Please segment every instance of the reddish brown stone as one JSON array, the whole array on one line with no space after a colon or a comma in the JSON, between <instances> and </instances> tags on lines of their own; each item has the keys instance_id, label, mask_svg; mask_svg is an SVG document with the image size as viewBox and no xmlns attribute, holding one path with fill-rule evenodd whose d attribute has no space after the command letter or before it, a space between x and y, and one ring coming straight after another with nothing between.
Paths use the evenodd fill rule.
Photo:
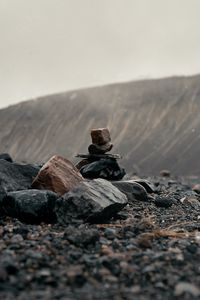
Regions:
<instances>
[{"instance_id":1,"label":"reddish brown stone","mask_svg":"<svg viewBox=\"0 0 200 300\"><path fill-rule=\"evenodd\" d=\"M59 156L54 155L42 168L41 168L38 174L34 180L32 184L32 187L38 189L46 190L50 190L59 194L62 195L69 191L71 189L81 181L84 180L82 176L79 172L77 168L68 160Z\"/></svg>"},{"instance_id":2,"label":"reddish brown stone","mask_svg":"<svg viewBox=\"0 0 200 300\"><path fill-rule=\"evenodd\" d=\"M164 177L170 177L171 174L169 170L162 170L161 172L160 170L160 175Z\"/></svg>"},{"instance_id":3,"label":"reddish brown stone","mask_svg":"<svg viewBox=\"0 0 200 300\"><path fill-rule=\"evenodd\" d=\"M192 191L194 191L199 194L200 194L200 184L195 184L197 185L194 185L192 189L194 190Z\"/></svg>"},{"instance_id":4,"label":"reddish brown stone","mask_svg":"<svg viewBox=\"0 0 200 300\"><path fill-rule=\"evenodd\" d=\"M103 145L109 143L111 140L110 133L108 129L106 128L100 128L96 129L92 129L91 132L92 143L95 144L99 145Z\"/></svg>"}]
</instances>

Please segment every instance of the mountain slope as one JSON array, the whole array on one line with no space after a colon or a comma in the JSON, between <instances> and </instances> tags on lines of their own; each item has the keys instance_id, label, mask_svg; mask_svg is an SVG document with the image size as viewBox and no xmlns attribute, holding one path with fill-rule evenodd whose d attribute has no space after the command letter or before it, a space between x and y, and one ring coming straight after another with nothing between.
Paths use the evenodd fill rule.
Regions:
<instances>
[{"instance_id":1,"label":"mountain slope","mask_svg":"<svg viewBox=\"0 0 200 300\"><path fill-rule=\"evenodd\" d=\"M200 162L199 158L200 148L200 75L192 77L177 77L155 80L150 80L109 85L105 86L80 90L48 96L25 102L0 110L0 152L8 152L17 160L38 162L45 161L52 155L56 153L72 159L77 152L87 152L87 147L90 142L90 137L89 133L91 128L108 126L111 132L112 140L115 146L112 153L122 153L123 157L122 163L129 172L137 171L144 174L157 174L161 169L168 168L175 174L188 175L200 175Z\"/></svg>"}]
</instances>

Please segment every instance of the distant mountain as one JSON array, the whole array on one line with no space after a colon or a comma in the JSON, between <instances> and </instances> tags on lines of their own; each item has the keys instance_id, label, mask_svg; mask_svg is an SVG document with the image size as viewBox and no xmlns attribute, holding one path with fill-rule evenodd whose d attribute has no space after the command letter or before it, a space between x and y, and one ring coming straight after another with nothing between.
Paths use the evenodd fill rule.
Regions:
<instances>
[{"instance_id":1,"label":"distant mountain","mask_svg":"<svg viewBox=\"0 0 200 300\"><path fill-rule=\"evenodd\" d=\"M0 110L0 152L9 152L17 160L21 161L44 162L53 154L59 154L75 161L74 155L79 152L87 152L87 147L90 142L90 128L109 127L114 145L113 152L122 154L124 158L120 163L130 172L138 172L142 174L158 174L161 169L169 169L173 174L186 175L200 175L200 76L179 77L114 84L100 87L90 88L48 96L25 102Z\"/></svg>"}]
</instances>

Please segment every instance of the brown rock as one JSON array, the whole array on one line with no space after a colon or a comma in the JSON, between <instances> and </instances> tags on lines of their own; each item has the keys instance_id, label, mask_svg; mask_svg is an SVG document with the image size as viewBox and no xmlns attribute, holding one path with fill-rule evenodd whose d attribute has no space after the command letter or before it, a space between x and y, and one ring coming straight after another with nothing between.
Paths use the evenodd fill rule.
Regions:
<instances>
[{"instance_id":1,"label":"brown rock","mask_svg":"<svg viewBox=\"0 0 200 300\"><path fill-rule=\"evenodd\" d=\"M192 191L194 191L199 194L200 194L200 184L195 184L197 185L194 185L192 189L194 190Z\"/></svg>"},{"instance_id":2,"label":"brown rock","mask_svg":"<svg viewBox=\"0 0 200 300\"><path fill-rule=\"evenodd\" d=\"M169 170L161 170L160 173L161 176L166 177L170 177L171 174Z\"/></svg>"},{"instance_id":3,"label":"brown rock","mask_svg":"<svg viewBox=\"0 0 200 300\"><path fill-rule=\"evenodd\" d=\"M92 129L91 132L92 143L95 144L100 145L104 145L110 142L111 140L110 133L108 129L106 128L100 128L96 129Z\"/></svg>"},{"instance_id":4,"label":"brown rock","mask_svg":"<svg viewBox=\"0 0 200 300\"><path fill-rule=\"evenodd\" d=\"M59 156L54 155L43 167L42 167L34 180L32 184L32 187L36 189L49 190L50 190L58 194L62 195L69 191L70 190L81 181L84 180L82 176L74 165L68 160Z\"/></svg>"},{"instance_id":5,"label":"brown rock","mask_svg":"<svg viewBox=\"0 0 200 300\"><path fill-rule=\"evenodd\" d=\"M89 145L88 150L90 154L105 154L105 153L110 151L112 149L113 145L114 144L111 144L110 142L104 145L100 145L94 144Z\"/></svg>"}]
</instances>

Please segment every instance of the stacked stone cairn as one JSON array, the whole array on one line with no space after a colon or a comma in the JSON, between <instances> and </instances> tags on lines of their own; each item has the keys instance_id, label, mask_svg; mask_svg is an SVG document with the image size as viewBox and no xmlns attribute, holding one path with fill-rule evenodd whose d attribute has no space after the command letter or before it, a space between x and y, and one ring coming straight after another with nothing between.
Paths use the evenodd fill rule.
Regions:
<instances>
[{"instance_id":1,"label":"stacked stone cairn","mask_svg":"<svg viewBox=\"0 0 200 300\"><path fill-rule=\"evenodd\" d=\"M76 156L85 158L79 162L76 166L79 170L83 177L89 179L102 178L108 180L121 180L125 174L125 170L118 165L117 160L122 157L117 154L106 154L113 148L113 144L111 142L110 132L109 132L108 128L100 128L96 129L92 129L91 134L92 144L89 145L88 150L89 154L79 154Z\"/></svg>"}]
</instances>

